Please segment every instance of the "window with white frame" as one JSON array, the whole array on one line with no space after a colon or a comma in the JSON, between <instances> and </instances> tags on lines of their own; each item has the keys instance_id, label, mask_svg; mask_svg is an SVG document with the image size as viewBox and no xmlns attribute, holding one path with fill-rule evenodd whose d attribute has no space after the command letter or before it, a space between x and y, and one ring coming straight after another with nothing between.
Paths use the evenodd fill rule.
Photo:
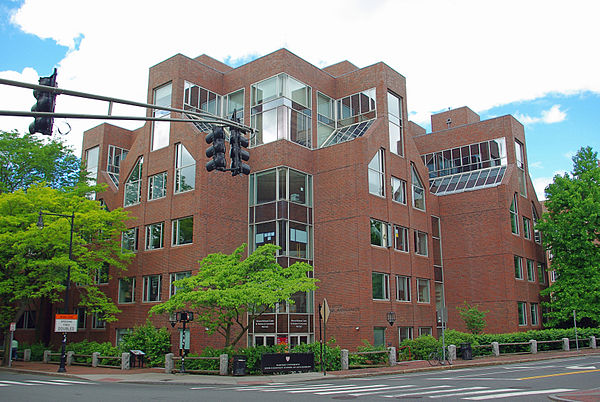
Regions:
<instances>
[{"instance_id":1,"label":"window with white frame","mask_svg":"<svg viewBox=\"0 0 600 402\"><path fill-rule=\"evenodd\" d=\"M413 339L413 328L411 327L398 327L399 341L401 344L403 340L408 339Z\"/></svg>"},{"instance_id":2,"label":"window with white frame","mask_svg":"<svg viewBox=\"0 0 600 402\"><path fill-rule=\"evenodd\" d=\"M518 279L523 279L523 268L522 257L514 255L514 262L515 278Z\"/></svg>"},{"instance_id":3,"label":"window with white frame","mask_svg":"<svg viewBox=\"0 0 600 402\"><path fill-rule=\"evenodd\" d=\"M534 261L527 259L526 262L527 273L527 277L528 281L533 282L535 281L535 274L534 265Z\"/></svg>"},{"instance_id":4,"label":"window with white frame","mask_svg":"<svg viewBox=\"0 0 600 402\"><path fill-rule=\"evenodd\" d=\"M243 88L229 94L224 97L224 116L230 120L235 110L237 120L238 118L240 122L243 122L244 114L244 95L245 91Z\"/></svg>"},{"instance_id":5,"label":"window with white frame","mask_svg":"<svg viewBox=\"0 0 600 402\"><path fill-rule=\"evenodd\" d=\"M374 300L389 300L389 274L374 272L372 272L372 295Z\"/></svg>"},{"instance_id":6,"label":"window with white frame","mask_svg":"<svg viewBox=\"0 0 600 402\"><path fill-rule=\"evenodd\" d=\"M170 275L169 296L170 297L177 293L178 290L180 290L180 287L176 286L175 283L176 281L184 279L191 276L191 271L183 271L185 272L171 273Z\"/></svg>"},{"instance_id":7,"label":"window with white frame","mask_svg":"<svg viewBox=\"0 0 600 402\"><path fill-rule=\"evenodd\" d=\"M532 202L532 214L534 229L533 228L534 234L534 241L539 244L541 244L542 240L541 239L541 233L536 227L537 224L539 220L539 216L538 215L535 207Z\"/></svg>"},{"instance_id":8,"label":"window with white frame","mask_svg":"<svg viewBox=\"0 0 600 402\"><path fill-rule=\"evenodd\" d=\"M423 184L420 178L416 169L415 165L411 163L411 169L412 177L411 175L412 197L412 206L417 209L421 210L425 210L425 193Z\"/></svg>"},{"instance_id":9,"label":"window with white frame","mask_svg":"<svg viewBox=\"0 0 600 402\"><path fill-rule=\"evenodd\" d=\"M178 143L176 146L175 173L175 193L179 193L195 189L195 177L196 163L194 159L182 143Z\"/></svg>"},{"instance_id":10,"label":"window with white frame","mask_svg":"<svg viewBox=\"0 0 600 402\"><path fill-rule=\"evenodd\" d=\"M99 154L99 146L95 146L85 151L86 158L85 159L86 172L87 171L88 184L95 185L97 181L98 176Z\"/></svg>"},{"instance_id":11,"label":"window with white frame","mask_svg":"<svg viewBox=\"0 0 600 402\"><path fill-rule=\"evenodd\" d=\"M124 278L119 278L119 285L118 302L122 304L123 303L131 303L135 302L135 289L136 277L128 277Z\"/></svg>"},{"instance_id":12,"label":"window with white frame","mask_svg":"<svg viewBox=\"0 0 600 402\"><path fill-rule=\"evenodd\" d=\"M116 339L115 343L117 347L121 345L123 342L125 335L131 334L133 329L129 328L116 328Z\"/></svg>"},{"instance_id":13,"label":"window with white frame","mask_svg":"<svg viewBox=\"0 0 600 402\"><path fill-rule=\"evenodd\" d=\"M419 327L419 336L432 336L432 327Z\"/></svg>"},{"instance_id":14,"label":"window with white frame","mask_svg":"<svg viewBox=\"0 0 600 402\"><path fill-rule=\"evenodd\" d=\"M152 224L146 226L146 250L159 249L163 247L164 241L164 222L160 222Z\"/></svg>"},{"instance_id":15,"label":"window with white frame","mask_svg":"<svg viewBox=\"0 0 600 402\"><path fill-rule=\"evenodd\" d=\"M170 129L170 121L154 121L153 125L151 146L151 150L154 151L165 147L169 145ZM167 107L171 107L172 85L173 84L169 83L153 90L153 96L154 104L158 106ZM161 118L168 119L171 115L169 111L154 109L153 114L155 118Z\"/></svg>"},{"instance_id":16,"label":"window with white frame","mask_svg":"<svg viewBox=\"0 0 600 402\"><path fill-rule=\"evenodd\" d=\"M524 147L519 141L515 140L516 163L518 170L518 178L520 193L523 197L527 197L526 184L526 180L524 160Z\"/></svg>"},{"instance_id":17,"label":"window with white frame","mask_svg":"<svg viewBox=\"0 0 600 402\"><path fill-rule=\"evenodd\" d=\"M403 156L404 154L404 148L402 120L402 98L389 91L387 93L389 129L389 133L390 151L398 155Z\"/></svg>"},{"instance_id":18,"label":"window with white frame","mask_svg":"<svg viewBox=\"0 0 600 402\"><path fill-rule=\"evenodd\" d=\"M530 305L530 309L531 325L533 326L537 326L539 322L538 317L538 304L536 303L531 303Z\"/></svg>"},{"instance_id":19,"label":"window with white frame","mask_svg":"<svg viewBox=\"0 0 600 402\"><path fill-rule=\"evenodd\" d=\"M519 233L518 211L517 196L517 194L515 193L509 209L510 215L511 225L511 229L512 233L518 235Z\"/></svg>"},{"instance_id":20,"label":"window with white frame","mask_svg":"<svg viewBox=\"0 0 600 402\"><path fill-rule=\"evenodd\" d=\"M411 295L410 286L410 277L397 275L396 278L396 297L397 301L409 302L411 300L410 293Z\"/></svg>"},{"instance_id":21,"label":"window with white frame","mask_svg":"<svg viewBox=\"0 0 600 402\"><path fill-rule=\"evenodd\" d=\"M95 313L93 314L92 327L94 329L104 329L106 326L106 321L100 317L99 313Z\"/></svg>"},{"instance_id":22,"label":"window with white frame","mask_svg":"<svg viewBox=\"0 0 600 402\"><path fill-rule=\"evenodd\" d=\"M16 328L19 329L35 329L36 327L37 312L34 310L25 310L19 319L16 324Z\"/></svg>"},{"instance_id":23,"label":"window with white frame","mask_svg":"<svg viewBox=\"0 0 600 402\"><path fill-rule=\"evenodd\" d=\"M121 248L124 253L125 251L136 252L138 249L138 244L139 228L135 227L136 228L131 228L126 230L122 232Z\"/></svg>"},{"instance_id":24,"label":"window with white frame","mask_svg":"<svg viewBox=\"0 0 600 402\"><path fill-rule=\"evenodd\" d=\"M539 281L541 284L545 284L547 283L546 276L546 271L545 264L543 263L537 262L537 268Z\"/></svg>"},{"instance_id":25,"label":"window with white frame","mask_svg":"<svg viewBox=\"0 0 600 402\"><path fill-rule=\"evenodd\" d=\"M368 170L369 192L374 195L383 196L385 195L384 186L385 181L384 158L384 149L379 149L368 165Z\"/></svg>"},{"instance_id":26,"label":"window with white frame","mask_svg":"<svg viewBox=\"0 0 600 402\"><path fill-rule=\"evenodd\" d=\"M189 216L190 217L180 218L172 221L172 245L180 245L189 244L193 242L193 217Z\"/></svg>"},{"instance_id":27,"label":"window with white frame","mask_svg":"<svg viewBox=\"0 0 600 402\"><path fill-rule=\"evenodd\" d=\"M161 300L161 289L162 275L149 275L143 277L143 302L157 302Z\"/></svg>"},{"instance_id":28,"label":"window with white frame","mask_svg":"<svg viewBox=\"0 0 600 402\"><path fill-rule=\"evenodd\" d=\"M417 297L418 295L417 302L420 303L430 303L430 283L429 279L427 279L417 278Z\"/></svg>"},{"instance_id":29,"label":"window with white frame","mask_svg":"<svg viewBox=\"0 0 600 402\"><path fill-rule=\"evenodd\" d=\"M531 220L528 218L523 216L523 235L525 239L531 239Z\"/></svg>"},{"instance_id":30,"label":"window with white frame","mask_svg":"<svg viewBox=\"0 0 600 402\"><path fill-rule=\"evenodd\" d=\"M148 178L148 200L153 200L163 198L166 196L167 172L163 172L153 175Z\"/></svg>"},{"instance_id":31,"label":"window with white frame","mask_svg":"<svg viewBox=\"0 0 600 402\"><path fill-rule=\"evenodd\" d=\"M402 204L406 204L406 181L397 178L393 176L391 177L392 195L393 200Z\"/></svg>"},{"instance_id":32,"label":"window with white frame","mask_svg":"<svg viewBox=\"0 0 600 402\"><path fill-rule=\"evenodd\" d=\"M395 249L400 251L407 252L409 251L409 229L402 226L394 225L394 245Z\"/></svg>"},{"instance_id":33,"label":"window with white frame","mask_svg":"<svg viewBox=\"0 0 600 402\"><path fill-rule=\"evenodd\" d=\"M108 284L109 280L109 264L105 263L101 265L101 267L96 270L94 277L94 283L98 285L107 284Z\"/></svg>"},{"instance_id":34,"label":"window with white frame","mask_svg":"<svg viewBox=\"0 0 600 402\"><path fill-rule=\"evenodd\" d=\"M518 324L519 326L523 326L527 325L527 319L526 302L517 302L518 306Z\"/></svg>"},{"instance_id":35,"label":"window with white frame","mask_svg":"<svg viewBox=\"0 0 600 402\"><path fill-rule=\"evenodd\" d=\"M121 162L125 159L128 153L128 150L112 145L108 145L107 172L109 176L118 189L119 184L119 180L120 166Z\"/></svg>"},{"instance_id":36,"label":"window with white frame","mask_svg":"<svg viewBox=\"0 0 600 402\"><path fill-rule=\"evenodd\" d=\"M374 327L373 329L373 333L374 339L373 346L384 346L385 344L385 327Z\"/></svg>"},{"instance_id":37,"label":"window with white frame","mask_svg":"<svg viewBox=\"0 0 600 402\"><path fill-rule=\"evenodd\" d=\"M388 247L389 243L388 242L388 224L379 220L371 219L370 222L371 244L382 247Z\"/></svg>"},{"instance_id":38,"label":"window with white frame","mask_svg":"<svg viewBox=\"0 0 600 402\"><path fill-rule=\"evenodd\" d=\"M128 178L125 183L124 194L124 205L125 207L133 205L140 203L141 199L142 182L141 181L142 177L143 157L139 157Z\"/></svg>"},{"instance_id":39,"label":"window with white frame","mask_svg":"<svg viewBox=\"0 0 600 402\"><path fill-rule=\"evenodd\" d=\"M428 237L427 233L419 231L420 230L414 230L414 245L415 253L418 255L424 256L428 256Z\"/></svg>"}]
</instances>

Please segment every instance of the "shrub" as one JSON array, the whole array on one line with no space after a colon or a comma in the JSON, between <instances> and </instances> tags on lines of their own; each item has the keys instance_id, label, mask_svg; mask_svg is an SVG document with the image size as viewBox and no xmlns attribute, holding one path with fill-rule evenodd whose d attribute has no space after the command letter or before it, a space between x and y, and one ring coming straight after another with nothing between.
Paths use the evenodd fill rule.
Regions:
<instances>
[{"instance_id":1,"label":"shrub","mask_svg":"<svg viewBox=\"0 0 600 402\"><path fill-rule=\"evenodd\" d=\"M170 352L171 344L170 335L167 329L163 327L159 329L155 327L148 320L145 325L134 328L132 332L124 335L120 348L124 352L128 352L131 350L140 350L144 352L146 361L149 366L164 366L165 354Z\"/></svg>"},{"instance_id":2,"label":"shrub","mask_svg":"<svg viewBox=\"0 0 600 402\"><path fill-rule=\"evenodd\" d=\"M402 342L401 346L409 346L411 349L412 358L416 360L425 360L429 355L432 352L439 349L441 346L441 341L439 341L430 335L425 336L421 336L413 340L411 339L406 339Z\"/></svg>"},{"instance_id":3,"label":"shrub","mask_svg":"<svg viewBox=\"0 0 600 402\"><path fill-rule=\"evenodd\" d=\"M378 354L358 355L353 354L349 355L349 366L357 366L380 365L385 364L389 362L389 358L388 353L376 353ZM370 344L367 340L363 340L363 346L359 346L357 349L358 352L386 352L387 350L384 345L374 346Z\"/></svg>"},{"instance_id":4,"label":"shrub","mask_svg":"<svg viewBox=\"0 0 600 402\"><path fill-rule=\"evenodd\" d=\"M335 371L341 369L341 348L335 345L336 340L332 337L328 342L323 344L323 354L326 365L326 371ZM323 369L321 358L321 342L314 342L310 344L300 344L294 347L292 351L294 353L314 353L315 359L315 371L322 371Z\"/></svg>"}]
</instances>

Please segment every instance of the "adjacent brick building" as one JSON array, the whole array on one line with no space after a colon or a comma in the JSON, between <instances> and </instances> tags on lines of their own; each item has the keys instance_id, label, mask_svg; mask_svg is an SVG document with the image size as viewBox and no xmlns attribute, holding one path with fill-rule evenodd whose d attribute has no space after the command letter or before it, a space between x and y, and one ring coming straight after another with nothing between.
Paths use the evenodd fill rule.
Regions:
<instances>
[{"instance_id":1,"label":"adjacent brick building","mask_svg":"<svg viewBox=\"0 0 600 402\"><path fill-rule=\"evenodd\" d=\"M542 213L528 174L523 126L510 115L483 121L467 107L432 115L432 133L407 120L406 79L382 62L361 69L346 61L321 69L282 49L234 69L205 55L192 59L179 54L150 68L147 102L228 117L236 109L244 124L258 129L251 139L251 176L237 176L205 170L205 134L211 130L211 124L149 122L133 132L104 123L84 133L83 158L99 181L109 184L106 191L97 195L109 208L124 207L135 219L128 223L130 230L123 235L123 246L137 253L127 272L110 271L110 280L99 279L99 284L122 309L118 322L105 324L89 316L73 339L82 338L116 341L123 332L145 321L150 307L176 291L170 282L197 271L197 261L213 251L230 252L246 241L251 249L271 241L283 247L278 260L283 267L298 260L310 262L320 283L316 293L295 295L295 305L283 303L255 324L248 336L248 344L295 343L319 339L317 306L326 298L331 310L326 334L351 349L366 341L396 345L403 338L438 332L438 314L447 308L449 328L465 330L456 308L466 301L488 311L488 332L517 331L540 327L539 291L546 285L545 256L533 224ZM207 345L221 345L221 339L192 324L191 349L196 351ZM156 325L167 325L165 317L154 317ZM393 326L388 323L389 313L394 313Z\"/></svg>"}]
</instances>

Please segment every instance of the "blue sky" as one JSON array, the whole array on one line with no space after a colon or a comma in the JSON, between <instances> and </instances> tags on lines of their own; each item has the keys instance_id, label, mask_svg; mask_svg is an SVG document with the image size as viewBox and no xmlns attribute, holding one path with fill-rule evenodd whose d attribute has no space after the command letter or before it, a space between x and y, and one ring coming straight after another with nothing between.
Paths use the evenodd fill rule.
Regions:
<instances>
[{"instance_id":1,"label":"blue sky","mask_svg":"<svg viewBox=\"0 0 600 402\"><path fill-rule=\"evenodd\" d=\"M233 0L225 4L172 1L167 9L159 0L127 1L106 0L102 3L70 0L0 0L0 77L36 83L38 77L50 75L55 66L59 69L58 83L60 87L146 102L147 68L179 52L192 58L204 53L235 66L284 47L320 68L347 59L361 68L381 60L406 77L408 117L429 130L429 115L453 107L468 106L485 119L511 113L524 124L530 173L540 198L544 187L556 173L572 170L571 156L582 146L590 146L600 152L600 130L595 118L600 114L600 54L595 49L600 32L596 19L600 12L599 1L573 0L568 3L553 0L529 1L432 0L425 2L418 0L332 0L325 2L307 0L292 13L280 13L280 2L273 0L250 2ZM0 109L27 110L34 104L31 92L0 86ZM56 111L106 113L106 104L58 98ZM65 138L79 153L82 132L100 123L96 121L68 121L73 129ZM0 117L0 129L25 131L30 119ZM140 123L119 124L131 129ZM125 109L122 114L142 113ZM284 17L290 20L276 23Z\"/></svg>"}]
</instances>

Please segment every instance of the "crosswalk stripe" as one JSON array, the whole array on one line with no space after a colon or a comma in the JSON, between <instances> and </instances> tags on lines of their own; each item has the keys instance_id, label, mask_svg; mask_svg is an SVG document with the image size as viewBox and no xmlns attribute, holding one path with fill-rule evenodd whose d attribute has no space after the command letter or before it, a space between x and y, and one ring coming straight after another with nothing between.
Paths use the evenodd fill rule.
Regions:
<instances>
[{"instance_id":1,"label":"crosswalk stripe","mask_svg":"<svg viewBox=\"0 0 600 402\"><path fill-rule=\"evenodd\" d=\"M250 390L259 391L264 391L269 392L273 391L294 390L302 389L319 388L330 387L335 385L331 384L323 384L308 386L310 385L304 385L300 387L288 388L280 388L281 384L276 385L278 386L271 385L259 386L249 387L235 388L236 390L241 391L246 391Z\"/></svg>"},{"instance_id":2,"label":"crosswalk stripe","mask_svg":"<svg viewBox=\"0 0 600 402\"><path fill-rule=\"evenodd\" d=\"M412 388L415 386L413 385L405 385L401 386L394 386L388 387L382 390L371 390L367 392L363 392L348 394L352 396L357 396L374 395L383 393L388 392L391 390L397 389L408 388Z\"/></svg>"},{"instance_id":3,"label":"crosswalk stripe","mask_svg":"<svg viewBox=\"0 0 600 402\"><path fill-rule=\"evenodd\" d=\"M347 384L349 385L330 386L332 387L317 389L312 388L301 390L297 390L287 391L290 393L299 393L320 392L328 392L344 390L365 389L367 389L375 387L379 387L386 386L381 384L368 386L357 386L353 384Z\"/></svg>"},{"instance_id":4,"label":"crosswalk stripe","mask_svg":"<svg viewBox=\"0 0 600 402\"><path fill-rule=\"evenodd\" d=\"M40 384L55 385L65 386L70 384L63 383L59 383L50 381L32 380L27 380L27 382L32 383Z\"/></svg>"},{"instance_id":5,"label":"crosswalk stripe","mask_svg":"<svg viewBox=\"0 0 600 402\"><path fill-rule=\"evenodd\" d=\"M465 399L472 400L495 399L511 397L519 396L536 395L541 394L556 393L572 391L574 390L572 389L557 388L559 389L525 391L517 392L502 393L491 395L472 397L465 398Z\"/></svg>"},{"instance_id":6,"label":"crosswalk stripe","mask_svg":"<svg viewBox=\"0 0 600 402\"><path fill-rule=\"evenodd\" d=\"M520 389L510 388L506 388L502 389L489 389L477 391L458 392L441 395L429 396L433 399L450 397L455 396L473 395L491 393L498 392L502 392L517 391Z\"/></svg>"},{"instance_id":7,"label":"crosswalk stripe","mask_svg":"<svg viewBox=\"0 0 600 402\"><path fill-rule=\"evenodd\" d=\"M349 393L365 391L370 391L387 390L395 388L405 388L411 386L400 386L392 387L385 385L375 385L373 386L365 386L357 387L349 389L321 392L316 392L315 395L327 395L336 394Z\"/></svg>"},{"instance_id":8,"label":"crosswalk stripe","mask_svg":"<svg viewBox=\"0 0 600 402\"><path fill-rule=\"evenodd\" d=\"M51 381L64 383L71 384L92 384L94 383L87 381L89 382L78 381L72 380L68 380L56 379Z\"/></svg>"},{"instance_id":9,"label":"crosswalk stripe","mask_svg":"<svg viewBox=\"0 0 600 402\"><path fill-rule=\"evenodd\" d=\"M13 381L5 380L1 380L0 383L9 384L5 386L12 385L23 385L30 386L39 385L37 384L28 383ZM1 385L4 386L6 385Z\"/></svg>"},{"instance_id":10,"label":"crosswalk stripe","mask_svg":"<svg viewBox=\"0 0 600 402\"><path fill-rule=\"evenodd\" d=\"M406 396L419 395L426 395L440 393L448 392L447 388L441 390L419 392L408 393L391 395L386 395L383 397L391 398L402 397ZM466 387L464 388L456 388L450 391L476 390L478 389L480 390L485 388L487 387ZM444 387L448 388L452 388L449 386L440 386L440 388ZM429 387L432 388L436 388L434 387Z\"/></svg>"}]
</instances>

